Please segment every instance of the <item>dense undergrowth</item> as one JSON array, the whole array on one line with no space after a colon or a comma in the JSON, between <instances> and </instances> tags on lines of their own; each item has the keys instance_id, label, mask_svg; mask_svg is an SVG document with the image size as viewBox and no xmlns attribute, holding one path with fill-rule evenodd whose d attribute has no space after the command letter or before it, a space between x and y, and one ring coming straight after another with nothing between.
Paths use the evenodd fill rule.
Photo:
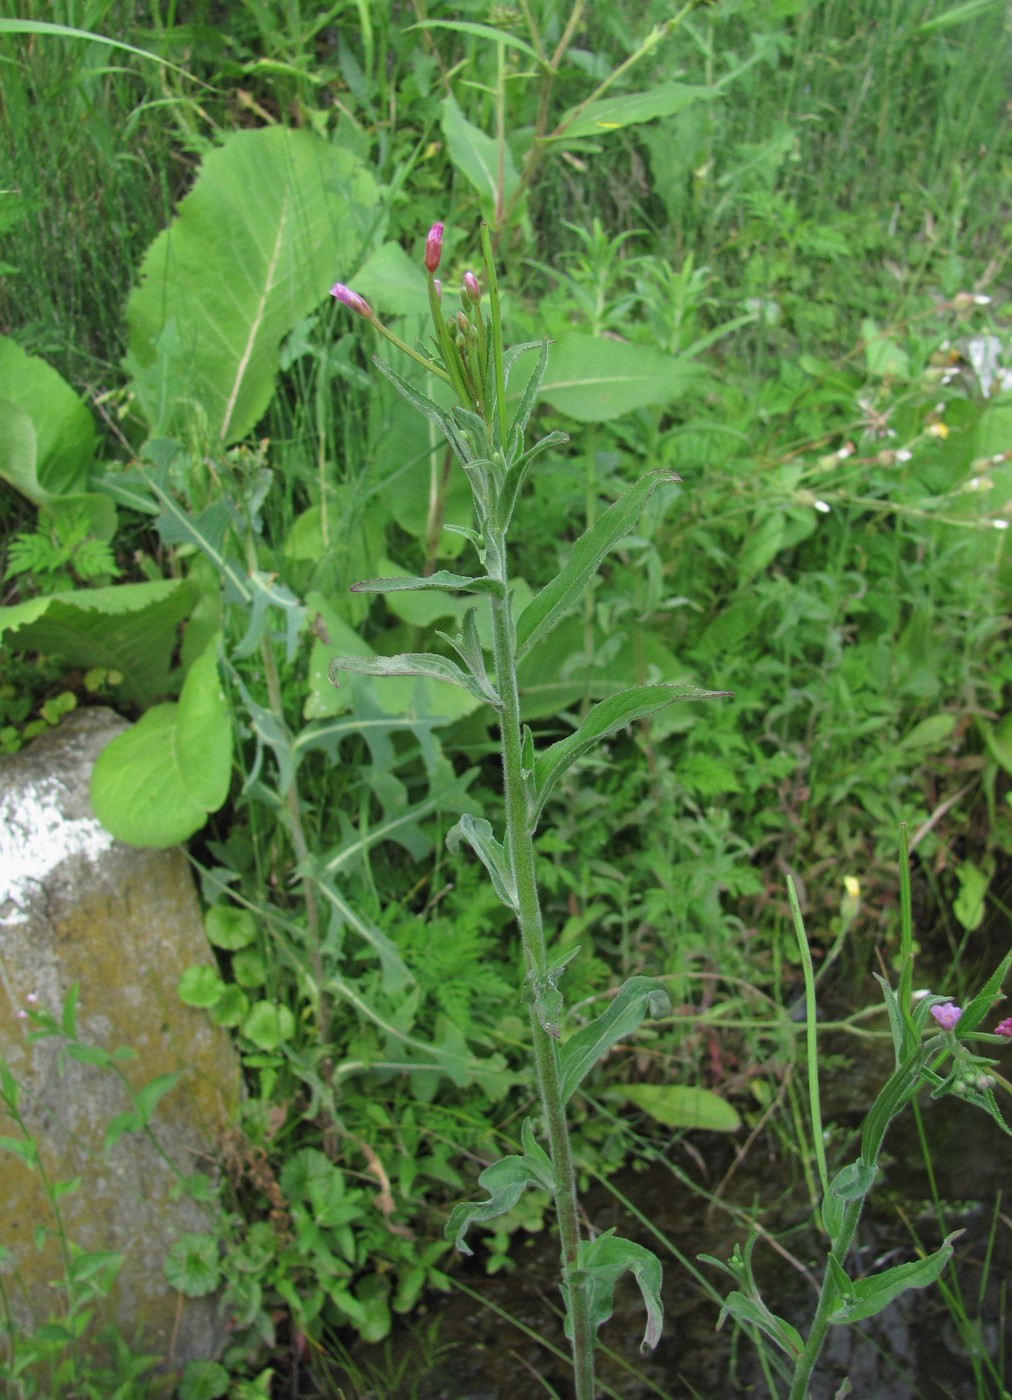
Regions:
<instances>
[{"instance_id":1,"label":"dense undergrowth","mask_svg":"<svg viewBox=\"0 0 1012 1400\"><path fill-rule=\"evenodd\" d=\"M748 1127L785 1098L797 1053L788 1008L801 982L784 877L796 879L817 966L835 963L857 1001L873 956L888 970L898 950L897 827L906 822L915 856L916 934L957 997L981 980L977 932L1011 849L1007 522L1012 502L1012 401L1008 400L1009 34L999 3L781 4L728 0L708 5L415 5L27 3L0 5L5 145L0 341L4 598L0 744L13 751L76 704L110 702L138 723L133 750L102 756L94 806L113 833L145 845L189 839L219 970L195 969L180 994L236 1033L249 1094L210 1201L207 1239L180 1249L176 1285L221 1281L232 1332L222 1363L183 1394L270 1394L270 1370L313 1368L347 1328L375 1342L452 1268L442 1224L479 1167L517 1140L530 1076L511 919L470 859L443 843L463 807L498 817L499 777L490 707L428 680L357 678L338 692L326 677L331 655L413 651L463 624L463 605L447 595L348 592L355 580L457 568L471 501L449 451L371 367L376 335L325 297L334 277L356 288L410 346L424 333L423 237L443 219L446 299L473 261L481 218L493 229L508 340L554 342L535 420L570 436L540 458L514 522L517 604L557 572L578 537L644 472L668 472L581 601L519 672L523 713L540 745L569 733L594 702L646 681L714 685L734 698L665 710L609 739L556 787L537 846L553 947L579 950L564 975L567 1029L581 1025L619 977L663 977L676 1015L636 1037L634 1057L598 1070L602 1100L575 1102L574 1143L583 1171L608 1175L628 1159L637 1132ZM218 760L156 811L146 799L168 739ZM489 1268L508 1267L510 1231L542 1220L527 1196L492 1238Z\"/></svg>"}]
</instances>

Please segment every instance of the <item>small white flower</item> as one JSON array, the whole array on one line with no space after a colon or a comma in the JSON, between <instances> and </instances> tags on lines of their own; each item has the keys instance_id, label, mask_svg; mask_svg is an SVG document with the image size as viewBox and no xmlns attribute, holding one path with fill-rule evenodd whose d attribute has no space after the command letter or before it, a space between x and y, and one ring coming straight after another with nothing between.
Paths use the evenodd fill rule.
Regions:
<instances>
[{"instance_id":1,"label":"small white flower","mask_svg":"<svg viewBox=\"0 0 1012 1400\"><path fill-rule=\"evenodd\" d=\"M830 513L831 508L829 504L823 500L817 499L814 503L814 508L821 513Z\"/></svg>"}]
</instances>

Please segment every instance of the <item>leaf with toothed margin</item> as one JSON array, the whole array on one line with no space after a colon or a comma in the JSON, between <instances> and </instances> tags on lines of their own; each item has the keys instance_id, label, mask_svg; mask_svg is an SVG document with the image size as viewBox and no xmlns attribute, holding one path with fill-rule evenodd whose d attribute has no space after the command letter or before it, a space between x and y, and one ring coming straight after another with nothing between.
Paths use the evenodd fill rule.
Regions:
<instances>
[{"instance_id":1,"label":"leaf with toothed margin","mask_svg":"<svg viewBox=\"0 0 1012 1400\"><path fill-rule=\"evenodd\" d=\"M653 978L637 976L627 980L604 1012L594 1021L573 1035L561 1048L561 1073L563 1103L567 1102L602 1055L619 1040L635 1031L646 1016L658 1019L670 1013L670 999L664 986Z\"/></svg>"},{"instance_id":2,"label":"leaf with toothed margin","mask_svg":"<svg viewBox=\"0 0 1012 1400\"><path fill-rule=\"evenodd\" d=\"M492 1164L479 1175L478 1184L488 1192L487 1201L474 1203L462 1202L454 1208L445 1227L444 1234L462 1254L469 1255L473 1252L465 1243L466 1234L472 1224L485 1222L509 1212L529 1185L555 1194L556 1186L552 1164L546 1152L535 1141L531 1124L528 1118L522 1126L523 1154L507 1156Z\"/></svg>"},{"instance_id":3,"label":"leaf with toothed margin","mask_svg":"<svg viewBox=\"0 0 1012 1400\"><path fill-rule=\"evenodd\" d=\"M802 1355L804 1345L801 1336L791 1324L771 1312L761 1300L749 1297L735 1289L725 1299L718 1321L718 1328L722 1325L727 1316L732 1316L739 1322L757 1327L787 1354L793 1361ZM705 1260L708 1256L698 1256Z\"/></svg>"},{"instance_id":4,"label":"leaf with toothed margin","mask_svg":"<svg viewBox=\"0 0 1012 1400\"><path fill-rule=\"evenodd\" d=\"M444 570L440 570L424 577L383 577L359 581L351 585L350 591L358 593L388 593L404 591L437 590L456 592L466 592L502 596L504 591L501 584L489 578L458 575Z\"/></svg>"},{"instance_id":5,"label":"leaf with toothed margin","mask_svg":"<svg viewBox=\"0 0 1012 1400\"><path fill-rule=\"evenodd\" d=\"M466 841L478 856L487 870L497 895L504 905L515 913L519 912L514 876L509 867L503 846L494 837L491 825L487 820L465 813L446 835L446 844L451 853L456 854L462 841Z\"/></svg>"},{"instance_id":6,"label":"leaf with toothed margin","mask_svg":"<svg viewBox=\"0 0 1012 1400\"><path fill-rule=\"evenodd\" d=\"M500 709L501 699L496 688L488 677L483 650L477 628L477 609L469 608L465 611L461 632L452 636L437 629L437 634L453 648L464 662L467 673L471 675L490 703Z\"/></svg>"},{"instance_id":7,"label":"leaf with toothed margin","mask_svg":"<svg viewBox=\"0 0 1012 1400\"><path fill-rule=\"evenodd\" d=\"M682 700L692 701L729 696L730 692L704 690L696 687L663 683L630 688L608 697L592 708L574 733L550 746L537 757L534 767L534 784L536 796L528 814L529 830L533 832L547 797L565 772L595 743L638 719L649 716L672 702Z\"/></svg>"},{"instance_id":8,"label":"leaf with toothed margin","mask_svg":"<svg viewBox=\"0 0 1012 1400\"><path fill-rule=\"evenodd\" d=\"M526 981L531 985L533 1002L538 1019L543 1029L554 1038L559 1039L558 1019L563 1003L563 997L557 986L557 981L570 961L580 952L579 946L573 946L550 965L543 976L539 977L532 973L528 973Z\"/></svg>"},{"instance_id":9,"label":"leaf with toothed margin","mask_svg":"<svg viewBox=\"0 0 1012 1400\"><path fill-rule=\"evenodd\" d=\"M938 1279L953 1253L953 1242L965 1231L957 1230L946 1237L939 1249L926 1257L895 1266L868 1277L852 1281L847 1277L839 1263L830 1255L830 1264L839 1299L829 1316L829 1322L837 1324L859 1322L876 1315L907 1289L926 1287Z\"/></svg>"},{"instance_id":10,"label":"leaf with toothed margin","mask_svg":"<svg viewBox=\"0 0 1012 1400\"><path fill-rule=\"evenodd\" d=\"M522 450L524 435L547 368L549 341L546 337L543 341L516 346L504 355L504 374L508 377L509 368L518 354L528 349L537 348L540 350L538 363L527 384L508 432L509 456L513 457Z\"/></svg>"},{"instance_id":11,"label":"leaf with toothed margin","mask_svg":"<svg viewBox=\"0 0 1012 1400\"><path fill-rule=\"evenodd\" d=\"M403 397L437 426L446 438L459 461L466 467L474 461L475 455L472 447L449 413L427 396L421 393L381 360L374 357L374 364L394 386Z\"/></svg>"},{"instance_id":12,"label":"leaf with toothed margin","mask_svg":"<svg viewBox=\"0 0 1012 1400\"><path fill-rule=\"evenodd\" d=\"M568 561L559 574L534 597L517 619L516 628L518 660L550 630L579 598L605 556L636 524L656 486L666 482L677 482L680 478L666 468L649 472L606 511L573 545Z\"/></svg>"},{"instance_id":13,"label":"leaf with toothed margin","mask_svg":"<svg viewBox=\"0 0 1012 1400\"><path fill-rule=\"evenodd\" d=\"M500 528L504 530L508 528L518 496L534 461L540 453L549 448L567 443L569 439L568 435L559 431L553 431L533 444L513 460L506 473L500 495L498 514Z\"/></svg>"},{"instance_id":14,"label":"leaf with toothed margin","mask_svg":"<svg viewBox=\"0 0 1012 1400\"><path fill-rule=\"evenodd\" d=\"M343 671L382 677L413 675L445 681L465 689L479 700L497 705L498 697L488 692L477 678L470 675L454 662L440 655L431 653L405 653L390 657L339 656L330 662L328 673L333 684L340 687L340 676Z\"/></svg>"},{"instance_id":15,"label":"leaf with toothed margin","mask_svg":"<svg viewBox=\"0 0 1012 1400\"><path fill-rule=\"evenodd\" d=\"M587 1297L591 1326L594 1333L612 1316L614 1288L620 1277L626 1273L632 1274L643 1298L647 1313L647 1321L640 1351L654 1350L660 1339L663 1321L663 1306L660 1294L662 1282L662 1267L658 1258L643 1246L618 1236L612 1228L593 1240L580 1242L576 1267L571 1274L572 1287L582 1287ZM566 1336L571 1340L571 1308L567 1307L566 1322Z\"/></svg>"}]
</instances>

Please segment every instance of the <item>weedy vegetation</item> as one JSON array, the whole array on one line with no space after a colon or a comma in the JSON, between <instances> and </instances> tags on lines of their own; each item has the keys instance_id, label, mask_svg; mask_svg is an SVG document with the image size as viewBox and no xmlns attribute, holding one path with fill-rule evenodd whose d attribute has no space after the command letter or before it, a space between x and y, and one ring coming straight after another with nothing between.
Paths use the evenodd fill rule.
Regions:
<instances>
[{"instance_id":1,"label":"weedy vegetation","mask_svg":"<svg viewBox=\"0 0 1012 1400\"><path fill-rule=\"evenodd\" d=\"M460 1252L548 1297L531 1395L686 1394L674 1301L697 1292L759 1362L747 1394L817 1396L825 1341L905 1298L944 1305L975 1396L1008 1395L1004 1292L984 1289L1009 1235L1006 1205L992 1201L978 1295L934 1184L929 1219L897 1202L892 1257L875 1265L853 1247L886 1173L894 1118L915 1123L930 1181L933 1145L920 1104L951 1094L984 1111L988 1132L1007 1135L1009 780L1008 526L1012 504L1007 11L994 0L698 4L342 5L0 1L1 109L8 161L0 194L1 747L11 753L78 704L110 703L135 722L95 765L92 806L115 837L145 847L188 843L215 960L184 975L178 994L235 1035L247 1094L213 1173L179 1181L208 1215L165 1264L173 1289L219 1295L228 1338L218 1357L158 1376L121 1336L91 1347L117 1262L65 1248L61 1308L30 1338L6 1324L0 1375L13 1396L137 1395L423 1394L394 1341L407 1328L432 1368L468 1347L424 1319L437 1294L478 1287ZM760 1210L728 1202L737 1244L697 1260L652 1222L627 1168L657 1162L711 1208L721 1203L705 1159L731 1161L738 1174L764 1151L821 1259L810 1307L778 1299L759 1262L778 1229ZM26 1035L57 1036L112 1074L116 1056L79 1043L71 1006L26 1008ZM824 1101L873 1043L886 1051L882 1077L856 1080L839 1125L824 1122ZM10 1072L3 1075L4 1149L37 1164ZM558 1280L529 1277L521 1239L556 1231ZM644 1319L619 1366L625 1273L639 1286ZM600 1226L587 1190L595 1182L621 1210L622 1227ZM161 1084L114 1131L147 1132Z\"/></svg>"}]
</instances>

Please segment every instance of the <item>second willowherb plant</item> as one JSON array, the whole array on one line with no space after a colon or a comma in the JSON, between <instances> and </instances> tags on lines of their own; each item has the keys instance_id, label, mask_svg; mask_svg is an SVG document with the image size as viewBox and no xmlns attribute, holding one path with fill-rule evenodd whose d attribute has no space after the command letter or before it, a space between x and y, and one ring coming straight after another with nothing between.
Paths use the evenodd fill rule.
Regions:
<instances>
[{"instance_id":1,"label":"second willowherb plant","mask_svg":"<svg viewBox=\"0 0 1012 1400\"><path fill-rule=\"evenodd\" d=\"M521 720L517 666L581 597L607 553L632 530L657 485L679 479L670 471L651 471L625 493L575 542L561 571L515 617L508 572L508 536L516 503L536 457L567 439L555 431L527 446L526 434L548 361L548 340L504 348L498 289L489 229L482 225L484 289L473 272L465 272L457 311L445 306L438 272L444 225L435 224L428 235L424 256L435 341L431 352L409 346L380 321L364 298L339 282L330 291L451 391L454 403L444 408L377 359L377 369L444 434L472 489L475 526L460 530L474 548L480 571L470 576L439 570L426 576L373 579L353 585L360 592L440 590L474 596L457 635L438 634L453 654L411 653L379 658L337 657L329 670L335 685L346 670L378 676L417 675L456 684L493 709L498 724L506 829L497 837L489 821L465 814L447 836L452 852L466 843L483 863L498 897L514 915L521 939L542 1123L523 1122L520 1153L494 1162L478 1178L488 1198L453 1209L446 1234L466 1254L469 1228L509 1211L529 1185L548 1192L555 1203L561 1250L561 1282L577 1400L593 1400L596 1333L612 1312L614 1287L622 1274L633 1274L648 1314L642 1347L655 1348L662 1332L661 1264L651 1251L610 1231L591 1238L581 1228L566 1105L601 1055L646 1019L665 1016L671 1005L661 982L639 975L622 984L602 1014L562 1042L558 1026L563 999L558 983L576 948L554 956L543 927L533 841L547 799L562 776L599 740L677 700L696 700L728 694L665 683L640 685L593 705L570 735L536 751L531 731ZM811 1105L824 1195L823 1226L829 1240L826 1282L807 1340L761 1301L749 1264L754 1239L725 1266L737 1283L724 1308L787 1352L792 1399L803 1397L830 1324L869 1317L902 1291L937 1279L951 1252L950 1240L931 1258L891 1269L870 1280L849 1281L843 1266L888 1124L926 1081L939 1093L955 1089L987 1109L1004 1128L981 1060L958 1045L938 996L910 1011L909 883L905 888L905 963L898 993L885 989L898 1060L895 1073L869 1112L859 1159L828 1181L815 1087ZM976 1025L999 993L1011 954L967 1010L964 1025ZM507 398L510 373L522 371L537 356L522 392ZM482 604L491 612L491 647L484 646L477 619ZM929 1011L944 1034L923 1039ZM808 952L797 906L793 900L803 958ZM951 1055L955 1067L948 1077L939 1076L939 1065Z\"/></svg>"}]
</instances>

